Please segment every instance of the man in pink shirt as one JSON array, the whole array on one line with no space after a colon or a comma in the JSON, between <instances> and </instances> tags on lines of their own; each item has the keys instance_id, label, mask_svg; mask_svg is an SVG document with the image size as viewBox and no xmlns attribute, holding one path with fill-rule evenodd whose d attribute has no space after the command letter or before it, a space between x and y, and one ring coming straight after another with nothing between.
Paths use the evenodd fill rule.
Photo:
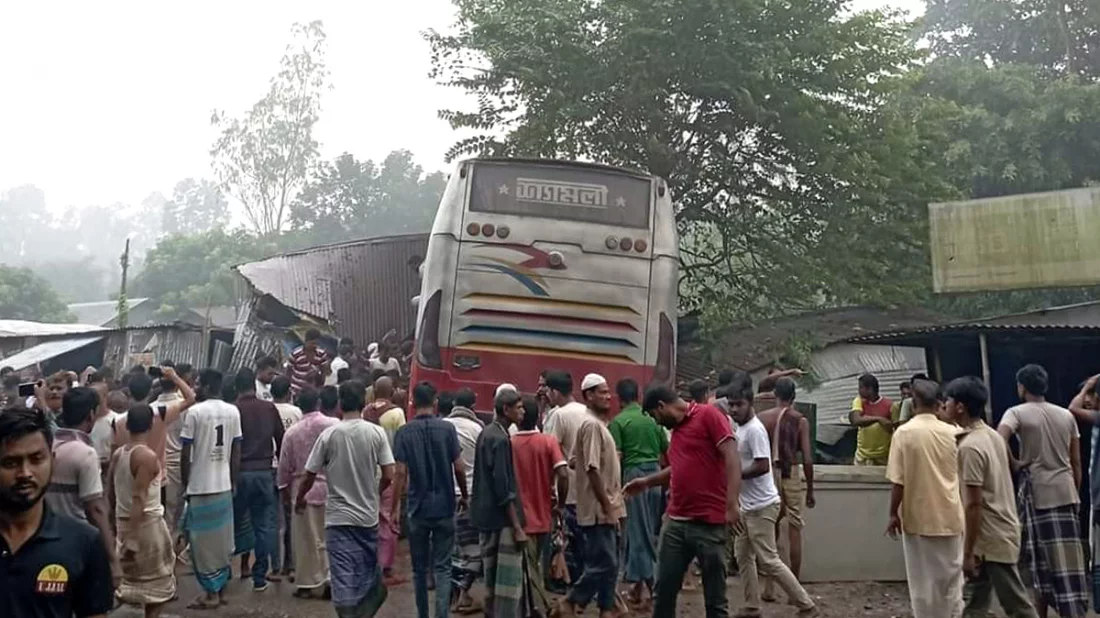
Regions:
<instances>
[{"instance_id":1,"label":"man in pink shirt","mask_svg":"<svg viewBox=\"0 0 1100 618\"><path fill-rule=\"evenodd\" d=\"M284 435L277 474L277 482L284 504L290 505L297 492L300 480L305 474L305 465L317 439L324 430L340 421L323 413L319 409L331 409L338 404L338 391L330 385L319 392L310 387L305 388L298 394L297 405L305 413L302 420L291 426ZM325 478L321 472L306 496L306 508L303 512L294 511L291 519L292 553L295 563L296 597L313 597L314 591L323 589L329 580L329 570L325 542L324 520L327 489ZM323 405L318 409L319 398Z\"/></svg>"}]
</instances>

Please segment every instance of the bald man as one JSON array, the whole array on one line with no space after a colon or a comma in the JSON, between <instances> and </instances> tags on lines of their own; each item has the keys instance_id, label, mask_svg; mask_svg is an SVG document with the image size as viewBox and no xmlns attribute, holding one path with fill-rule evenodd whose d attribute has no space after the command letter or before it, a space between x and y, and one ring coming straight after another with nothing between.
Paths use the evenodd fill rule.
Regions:
<instances>
[{"instance_id":1,"label":"bald man","mask_svg":"<svg viewBox=\"0 0 1100 618\"><path fill-rule=\"evenodd\" d=\"M391 485L381 494L379 537L379 562L383 569L384 578L392 582L392 569L394 561L396 544L400 527L400 509L402 488ZM393 379L387 376L381 376L375 382L373 388L375 400L369 404L364 415L366 419L381 426L384 429L392 451L396 432L406 423L404 410L391 401L395 392Z\"/></svg>"}]
</instances>

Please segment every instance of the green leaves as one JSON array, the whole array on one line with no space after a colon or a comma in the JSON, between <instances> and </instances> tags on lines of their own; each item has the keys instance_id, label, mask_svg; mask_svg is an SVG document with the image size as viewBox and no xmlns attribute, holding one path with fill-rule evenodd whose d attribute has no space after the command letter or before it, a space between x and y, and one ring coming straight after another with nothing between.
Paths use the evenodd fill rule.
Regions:
<instances>
[{"instance_id":1,"label":"green leaves","mask_svg":"<svg viewBox=\"0 0 1100 618\"><path fill-rule=\"evenodd\" d=\"M177 315L187 308L236 304L235 276L231 270L232 266L261 258L277 251L276 243L241 230L229 232L217 228L201 234L169 236L162 239L146 254L143 266L129 288L131 297L147 296L160 301L159 313L166 316Z\"/></svg>"},{"instance_id":2,"label":"green leaves","mask_svg":"<svg viewBox=\"0 0 1100 618\"><path fill-rule=\"evenodd\" d=\"M20 268L0 264L0 319L15 319L45 322L73 322L73 317L48 280L40 278L27 268Z\"/></svg>"},{"instance_id":3,"label":"green leaves","mask_svg":"<svg viewBox=\"0 0 1100 618\"><path fill-rule=\"evenodd\" d=\"M898 264L889 280L907 279L921 267L902 227L909 224L928 185L916 172L915 153L889 145L917 142L907 118L887 110L888 97L897 89L904 70L919 60L905 24L883 11L849 15L844 1L795 0L791 2L688 0L516 1L461 0L454 36L428 35L433 51L433 73L441 82L464 89L478 100L476 109L442 112L442 117L469 136L449 151L451 158L480 153L589 159L648 170L668 179L677 203L683 242L682 298L685 310L699 309L722 323L829 303L859 302L887 297L870 290L861 266L881 273L883 262Z\"/></svg>"},{"instance_id":4,"label":"green leaves","mask_svg":"<svg viewBox=\"0 0 1100 618\"><path fill-rule=\"evenodd\" d=\"M290 226L304 244L322 244L359 238L429 231L446 182L442 173L425 174L423 168L414 162L412 152L400 150L391 153L379 165L371 161L360 161L345 153L332 162L323 162L316 167L310 180L290 208Z\"/></svg>"}]
</instances>

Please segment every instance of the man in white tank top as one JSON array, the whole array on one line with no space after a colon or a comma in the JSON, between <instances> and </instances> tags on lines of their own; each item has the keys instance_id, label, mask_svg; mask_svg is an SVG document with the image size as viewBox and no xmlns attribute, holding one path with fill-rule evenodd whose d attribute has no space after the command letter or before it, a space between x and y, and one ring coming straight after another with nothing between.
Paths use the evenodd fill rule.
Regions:
<instances>
[{"instance_id":1,"label":"man in white tank top","mask_svg":"<svg viewBox=\"0 0 1100 618\"><path fill-rule=\"evenodd\" d=\"M137 404L128 411L125 424L130 440L114 453L108 475L108 501L116 519L122 576L122 581L118 591L120 599L124 602L143 606L146 618L154 618L160 614L164 604L173 599L176 593L176 582L174 572L175 557L172 546L172 538L164 518L164 507L161 501L161 469L158 454L148 445L148 436L153 424L154 411L148 404Z\"/></svg>"}]
</instances>

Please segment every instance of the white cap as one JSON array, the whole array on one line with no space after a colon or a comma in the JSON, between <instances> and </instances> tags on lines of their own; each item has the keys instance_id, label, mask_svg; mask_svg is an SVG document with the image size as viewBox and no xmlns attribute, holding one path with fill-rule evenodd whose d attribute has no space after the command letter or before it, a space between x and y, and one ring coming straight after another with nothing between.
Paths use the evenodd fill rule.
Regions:
<instances>
[{"instance_id":1,"label":"white cap","mask_svg":"<svg viewBox=\"0 0 1100 618\"><path fill-rule=\"evenodd\" d=\"M606 385L607 383L606 379L602 376L594 373L590 373L585 376L581 384L581 391L583 392L601 385Z\"/></svg>"},{"instance_id":2,"label":"white cap","mask_svg":"<svg viewBox=\"0 0 1100 618\"><path fill-rule=\"evenodd\" d=\"M496 388L494 397L500 396L504 391L511 391L518 394L518 389L512 384L508 383L504 383Z\"/></svg>"}]
</instances>

